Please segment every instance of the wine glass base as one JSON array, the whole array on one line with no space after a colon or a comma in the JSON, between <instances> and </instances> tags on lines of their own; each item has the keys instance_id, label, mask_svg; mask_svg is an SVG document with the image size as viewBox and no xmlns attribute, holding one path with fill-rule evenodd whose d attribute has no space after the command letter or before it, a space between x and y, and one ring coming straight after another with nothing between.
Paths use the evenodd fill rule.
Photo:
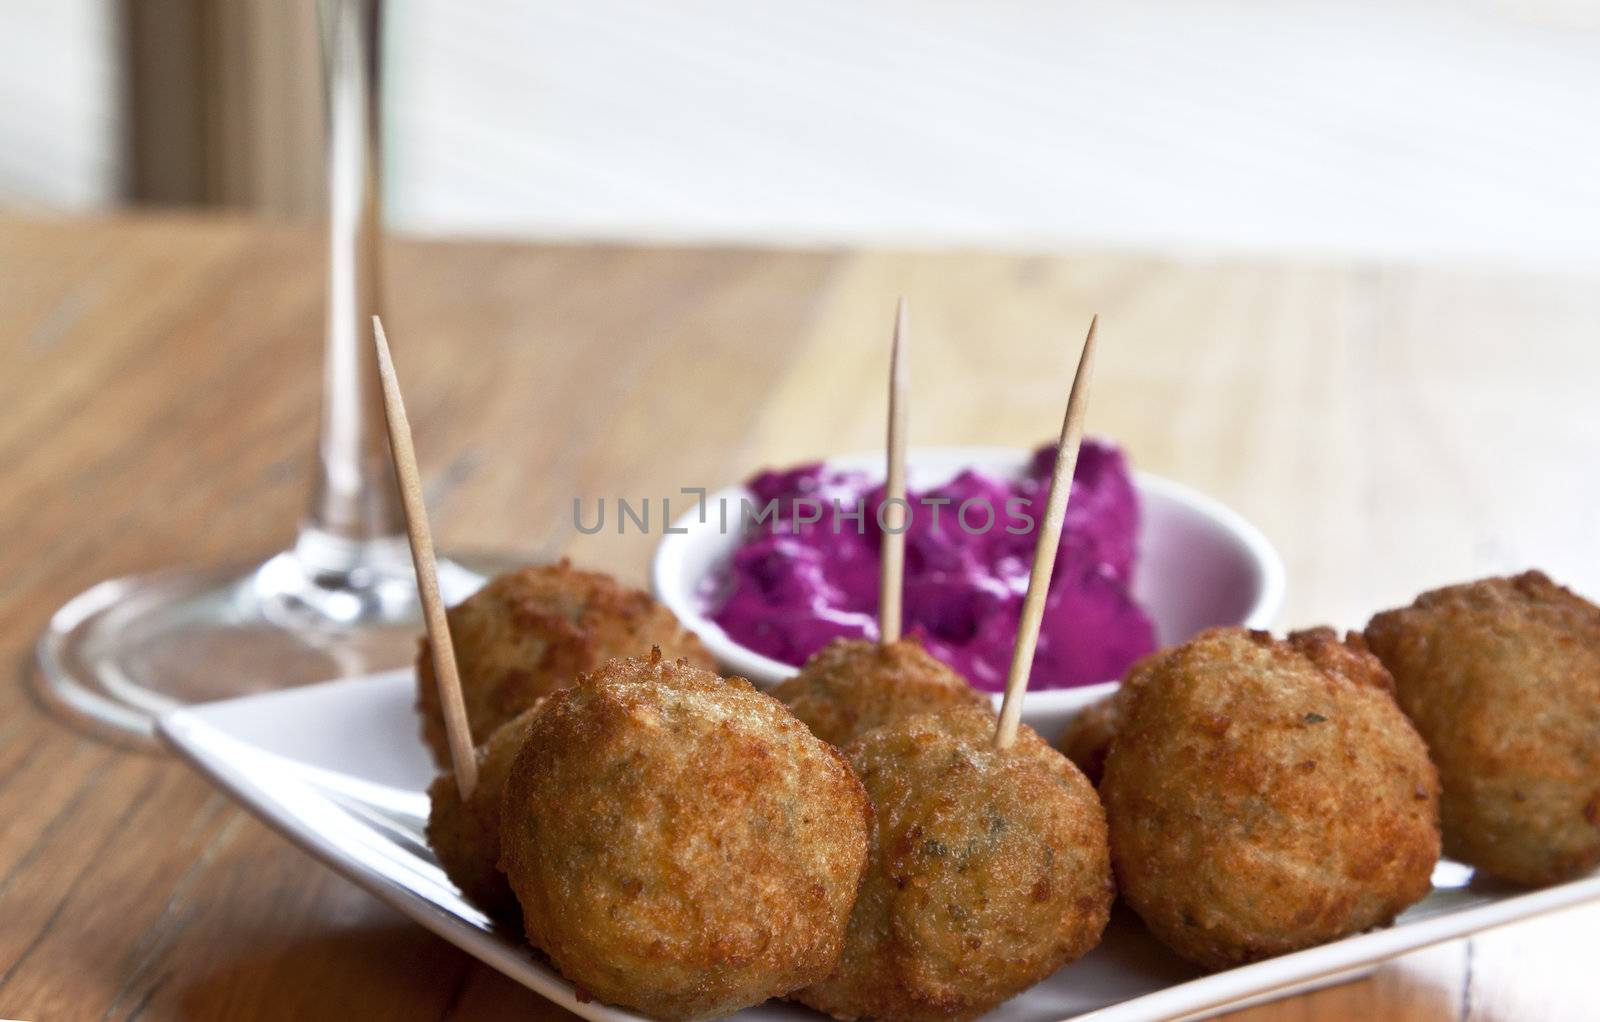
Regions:
<instances>
[{"instance_id":1,"label":"wine glass base","mask_svg":"<svg viewBox=\"0 0 1600 1022\"><path fill-rule=\"evenodd\" d=\"M135 747L155 749L154 726L157 717L179 707L397 668L412 662L424 627L412 580L393 576L359 580L306 576L292 554L283 554L250 568L171 570L110 580L84 591L59 609L38 641L33 687L52 711L99 737ZM528 557L492 554L440 560L440 589L447 603L458 603L494 574L526 564Z\"/></svg>"}]
</instances>

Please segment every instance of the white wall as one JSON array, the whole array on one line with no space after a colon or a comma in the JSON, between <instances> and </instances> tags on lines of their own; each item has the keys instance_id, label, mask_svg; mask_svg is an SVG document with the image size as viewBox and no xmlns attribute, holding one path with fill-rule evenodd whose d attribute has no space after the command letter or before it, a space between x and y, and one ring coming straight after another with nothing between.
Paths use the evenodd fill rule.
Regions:
<instances>
[{"instance_id":1,"label":"white wall","mask_svg":"<svg viewBox=\"0 0 1600 1022\"><path fill-rule=\"evenodd\" d=\"M88 209L113 201L118 191L120 148L119 71L113 3L109 0L0 0L0 203L10 207Z\"/></svg>"},{"instance_id":2,"label":"white wall","mask_svg":"<svg viewBox=\"0 0 1600 1022\"><path fill-rule=\"evenodd\" d=\"M588 0L580 4L499 0L418 0L394 5L393 31L392 211L399 224L423 230L681 240L1163 246L1327 249L1384 255L1457 254L1559 259L1600 255L1600 35L1587 5L1326 2L949 0L678 0Z\"/></svg>"},{"instance_id":3,"label":"white wall","mask_svg":"<svg viewBox=\"0 0 1600 1022\"><path fill-rule=\"evenodd\" d=\"M390 0L390 213L398 229L522 236L802 244L949 244L1066 247L1083 244L1216 250L1328 250L1378 256L1485 256L1527 260L1600 259L1600 7L1585 0L1296 0L1272 5L1251 0L672 0ZM0 205L89 208L114 200L120 168L113 0L0 0Z\"/></svg>"}]
</instances>

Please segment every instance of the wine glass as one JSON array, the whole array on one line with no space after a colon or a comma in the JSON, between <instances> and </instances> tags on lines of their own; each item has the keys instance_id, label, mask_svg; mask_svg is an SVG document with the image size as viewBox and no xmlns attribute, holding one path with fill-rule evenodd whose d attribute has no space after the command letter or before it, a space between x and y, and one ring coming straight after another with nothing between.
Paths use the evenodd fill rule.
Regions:
<instances>
[{"instance_id":1,"label":"wine glass","mask_svg":"<svg viewBox=\"0 0 1600 1022\"><path fill-rule=\"evenodd\" d=\"M58 609L38 642L35 686L53 708L104 737L151 745L156 717L185 705L398 667L414 656L421 618L397 486L389 456L370 323L379 306L381 0L318 0L328 130L329 252L323 397L310 505L291 549L251 566L172 569L100 582ZM481 557L440 560L440 589L450 603L470 595L488 574L516 563L511 557Z\"/></svg>"}]
</instances>

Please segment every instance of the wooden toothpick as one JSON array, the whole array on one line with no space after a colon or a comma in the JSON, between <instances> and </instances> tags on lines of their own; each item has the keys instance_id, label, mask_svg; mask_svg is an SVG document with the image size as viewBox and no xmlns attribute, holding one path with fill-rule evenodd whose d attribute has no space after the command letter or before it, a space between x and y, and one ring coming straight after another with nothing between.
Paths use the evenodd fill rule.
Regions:
<instances>
[{"instance_id":1,"label":"wooden toothpick","mask_svg":"<svg viewBox=\"0 0 1600 1022\"><path fill-rule=\"evenodd\" d=\"M373 316L373 329L391 452L397 473L415 572L431 649L434 671L444 715L455 779L462 799L468 799L477 785L477 764L446 615L438 584L436 561L408 419L381 319Z\"/></svg>"},{"instance_id":2,"label":"wooden toothpick","mask_svg":"<svg viewBox=\"0 0 1600 1022\"><path fill-rule=\"evenodd\" d=\"M996 749L1006 749L1015 740L1060 539L1064 517L1069 498L1086 415L1088 383L1092 374L1098 316L1091 321L1071 388L1043 518L1039 524L1033 562L994 741Z\"/></svg>"},{"instance_id":3,"label":"wooden toothpick","mask_svg":"<svg viewBox=\"0 0 1600 1022\"><path fill-rule=\"evenodd\" d=\"M887 429L887 464L882 524L879 621L880 645L890 645L900 638L902 626L902 587L907 519L906 488L906 444L908 409L907 324L907 304L903 296L898 303L892 344Z\"/></svg>"}]
</instances>

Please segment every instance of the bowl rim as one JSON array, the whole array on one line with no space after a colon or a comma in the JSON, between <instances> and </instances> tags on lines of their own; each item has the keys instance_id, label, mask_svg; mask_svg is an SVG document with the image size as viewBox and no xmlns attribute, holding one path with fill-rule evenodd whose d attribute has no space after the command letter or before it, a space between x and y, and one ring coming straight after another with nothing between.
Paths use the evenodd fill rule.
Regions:
<instances>
[{"instance_id":1,"label":"bowl rim","mask_svg":"<svg viewBox=\"0 0 1600 1022\"><path fill-rule=\"evenodd\" d=\"M699 521L700 510L694 508L677 517L657 544L650 569L650 587L656 598L705 644L718 664L764 688L794 674L797 668L746 648L731 637L699 607L695 596L700 578L690 585L680 585L683 558L699 532L716 528L711 520ZM1277 550L1257 526L1218 500L1187 485L1139 468L1130 473L1139 492L1159 494L1202 515L1238 541L1257 570L1258 592L1241 625L1253 629L1269 629L1285 601L1286 569ZM912 447L907 451L908 472L914 475L918 463L1014 472L1032 456L1032 449L991 446ZM1118 685L1118 678L1091 685L1029 691L1028 704L1041 710L1076 709ZM830 456L813 462L835 468L883 473L884 453L879 451ZM706 494L705 507L750 492L742 482Z\"/></svg>"}]
</instances>

